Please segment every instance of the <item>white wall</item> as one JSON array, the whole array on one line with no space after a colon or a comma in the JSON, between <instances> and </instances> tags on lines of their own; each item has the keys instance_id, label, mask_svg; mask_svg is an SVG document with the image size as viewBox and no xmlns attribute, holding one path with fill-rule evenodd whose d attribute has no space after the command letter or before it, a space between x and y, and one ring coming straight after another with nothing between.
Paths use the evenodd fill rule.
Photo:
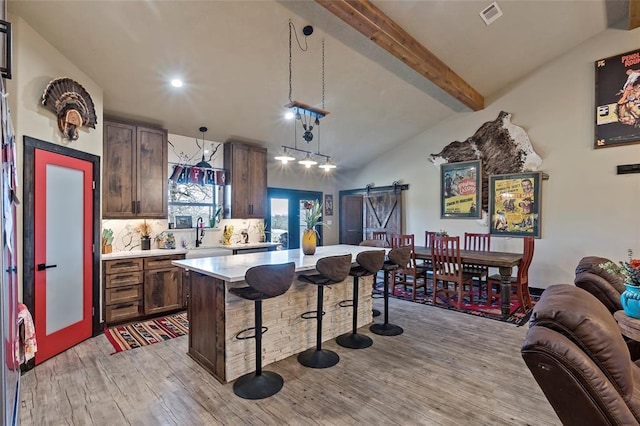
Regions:
<instances>
[{"instance_id":1,"label":"white wall","mask_svg":"<svg viewBox=\"0 0 640 426\"><path fill-rule=\"evenodd\" d=\"M13 29L13 78L7 81L7 89L13 125L15 130L18 156L17 163L20 183L18 190L19 199L23 200L23 136L29 136L48 142L66 146L70 148L100 156L102 156L102 150L103 91L85 74L78 69L22 19L9 14ZM64 141L58 128L56 115L43 107L41 101L44 90L51 80L60 77L69 77L81 84L91 96L96 110L98 124L95 129L79 128L79 140L72 142ZM23 207L21 203L17 208L17 237L18 265L22 265L23 235ZM19 271L19 299L22 300L22 267Z\"/></svg>"},{"instance_id":2,"label":"white wall","mask_svg":"<svg viewBox=\"0 0 640 426\"><path fill-rule=\"evenodd\" d=\"M538 70L493 99L488 99L484 110L474 113L467 113L434 127L390 151L361 170L343 176L338 188L345 189L362 187L372 181L381 186L397 180L410 184L410 190L404 193L404 229L422 241L425 230L445 229L452 235L461 235L465 232L488 232L488 228L473 220L440 220L439 191L439 171L428 160L429 153L438 153L449 142L467 139L485 122L494 120L501 110L513 113L512 122L526 129L534 147L543 160L540 170L550 174L550 179L542 184L542 238L536 241L535 253L530 272L530 287L546 288L553 283L573 283L575 266L584 255L599 255L616 260L624 260L629 247L640 257L640 227L638 217L640 209L640 175L616 175L616 165L640 162L640 144L595 150L593 146L595 114L594 62L599 59L637 49L640 38L640 28L633 31L608 30ZM522 251L522 239L492 238L492 251Z\"/></svg>"}]
</instances>

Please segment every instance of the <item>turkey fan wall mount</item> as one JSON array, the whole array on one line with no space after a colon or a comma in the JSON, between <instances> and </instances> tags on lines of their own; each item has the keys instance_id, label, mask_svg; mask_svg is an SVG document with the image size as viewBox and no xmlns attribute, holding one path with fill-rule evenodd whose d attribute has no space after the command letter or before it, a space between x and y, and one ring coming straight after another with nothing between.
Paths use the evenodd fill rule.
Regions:
<instances>
[{"instance_id":1,"label":"turkey fan wall mount","mask_svg":"<svg viewBox=\"0 0 640 426\"><path fill-rule=\"evenodd\" d=\"M78 127L90 127L95 129L97 123L97 119L93 102L91 97L84 87L77 82L69 78L57 78L49 82L45 89L42 98L42 105L56 114L58 122L58 127L64 138L73 141L78 139Z\"/></svg>"}]
</instances>

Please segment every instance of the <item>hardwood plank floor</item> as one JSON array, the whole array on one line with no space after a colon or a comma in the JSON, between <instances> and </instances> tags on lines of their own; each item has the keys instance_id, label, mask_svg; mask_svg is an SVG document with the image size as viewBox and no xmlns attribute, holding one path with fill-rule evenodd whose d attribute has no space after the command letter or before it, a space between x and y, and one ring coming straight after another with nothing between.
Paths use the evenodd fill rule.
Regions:
<instances>
[{"instance_id":1,"label":"hardwood plank floor","mask_svg":"<svg viewBox=\"0 0 640 426\"><path fill-rule=\"evenodd\" d=\"M393 337L376 336L363 326L359 331L374 338L374 346L363 350L348 350L330 341L322 345L339 353L341 360L337 366L321 371L300 366L294 355L265 368L277 372L285 378L284 388L273 397L258 401L246 401L234 395L231 384L221 384L186 355L188 338L183 337L142 348L111 355L112 349L104 334L86 341L27 372L22 378L20 417L20 425L330 425L560 425L559 420L527 368L519 352L527 328L401 300L390 299L390 321L405 328L404 335ZM381 310L383 301L375 300L374 305Z\"/></svg>"}]
</instances>

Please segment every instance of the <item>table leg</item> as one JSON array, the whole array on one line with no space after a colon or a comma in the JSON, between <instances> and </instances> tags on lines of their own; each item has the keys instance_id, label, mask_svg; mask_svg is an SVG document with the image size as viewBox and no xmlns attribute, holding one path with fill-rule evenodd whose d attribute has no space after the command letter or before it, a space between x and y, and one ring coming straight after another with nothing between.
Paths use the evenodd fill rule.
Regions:
<instances>
[{"instance_id":1,"label":"table leg","mask_svg":"<svg viewBox=\"0 0 640 426\"><path fill-rule=\"evenodd\" d=\"M507 318L510 314L511 287L511 279L512 267L500 267L499 271L501 279L500 289L501 311L503 318Z\"/></svg>"}]
</instances>

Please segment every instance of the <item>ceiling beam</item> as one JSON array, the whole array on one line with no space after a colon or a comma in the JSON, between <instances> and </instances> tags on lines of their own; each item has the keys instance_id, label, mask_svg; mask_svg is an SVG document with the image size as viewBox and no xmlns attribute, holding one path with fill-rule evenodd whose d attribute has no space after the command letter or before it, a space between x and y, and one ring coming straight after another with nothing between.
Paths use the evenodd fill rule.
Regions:
<instances>
[{"instance_id":1,"label":"ceiling beam","mask_svg":"<svg viewBox=\"0 0 640 426\"><path fill-rule=\"evenodd\" d=\"M417 72L428 79L456 99L474 111L478 111L484 109L484 97L431 52L368 0L314 0L324 7Z\"/></svg>"},{"instance_id":2,"label":"ceiling beam","mask_svg":"<svg viewBox=\"0 0 640 426\"><path fill-rule=\"evenodd\" d=\"M636 28L640 27L640 0L629 0L629 30L632 30Z\"/></svg>"}]
</instances>

